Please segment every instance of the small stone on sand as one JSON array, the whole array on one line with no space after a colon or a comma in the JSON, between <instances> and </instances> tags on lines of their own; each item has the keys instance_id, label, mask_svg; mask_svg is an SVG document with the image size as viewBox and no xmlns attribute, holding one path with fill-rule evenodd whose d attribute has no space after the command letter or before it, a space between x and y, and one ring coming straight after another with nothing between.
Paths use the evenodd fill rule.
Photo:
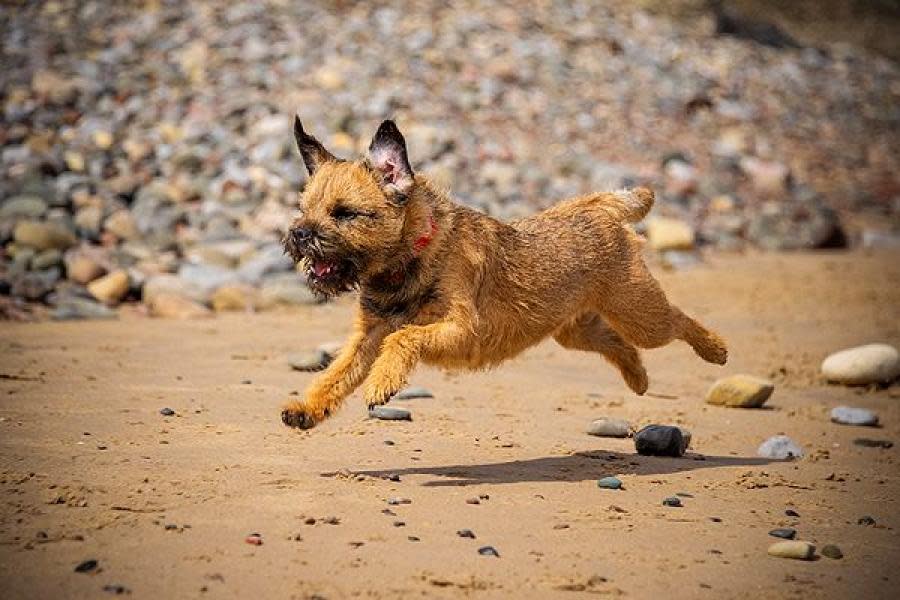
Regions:
<instances>
[{"instance_id":1,"label":"small stone on sand","mask_svg":"<svg viewBox=\"0 0 900 600\"><path fill-rule=\"evenodd\" d=\"M774 390L774 384L770 381L749 375L740 374L721 379L715 382L707 393L706 400L708 404L730 407L749 408L758 408L763 406Z\"/></svg>"},{"instance_id":2,"label":"small stone on sand","mask_svg":"<svg viewBox=\"0 0 900 600\"><path fill-rule=\"evenodd\" d=\"M319 371L327 367L331 360L331 356L321 349L317 349L310 352L289 355L287 361L290 367L296 370L310 372L315 371Z\"/></svg>"},{"instance_id":3,"label":"small stone on sand","mask_svg":"<svg viewBox=\"0 0 900 600\"><path fill-rule=\"evenodd\" d=\"M665 456L681 457L685 450L683 436L678 427L659 425L648 425L635 434L634 439L637 452L642 455Z\"/></svg>"},{"instance_id":4,"label":"small stone on sand","mask_svg":"<svg viewBox=\"0 0 900 600\"><path fill-rule=\"evenodd\" d=\"M802 448L789 438L783 435L777 435L770 438L761 444L757 451L758 456L765 458L776 459L789 459L798 458L803 456Z\"/></svg>"},{"instance_id":5,"label":"small stone on sand","mask_svg":"<svg viewBox=\"0 0 900 600\"><path fill-rule=\"evenodd\" d=\"M876 426L879 420L878 416L873 412L867 409L842 406L833 408L830 414L831 421L839 424L865 426Z\"/></svg>"},{"instance_id":6,"label":"small stone on sand","mask_svg":"<svg viewBox=\"0 0 900 600\"><path fill-rule=\"evenodd\" d=\"M461 529L457 531L457 536L464 538L474 539L477 537L472 530L468 529Z\"/></svg>"},{"instance_id":7,"label":"small stone on sand","mask_svg":"<svg viewBox=\"0 0 900 600\"><path fill-rule=\"evenodd\" d=\"M591 423L587 430L587 434L602 437L624 438L629 436L631 431L631 427L627 420L615 418L608 418L604 417L596 420Z\"/></svg>"},{"instance_id":8,"label":"small stone on sand","mask_svg":"<svg viewBox=\"0 0 900 600\"><path fill-rule=\"evenodd\" d=\"M671 496L673 497L668 497L663 500L662 505L670 507L682 507L683 505L681 499L675 496Z\"/></svg>"},{"instance_id":9,"label":"small stone on sand","mask_svg":"<svg viewBox=\"0 0 900 600\"><path fill-rule=\"evenodd\" d=\"M832 354L825 359L821 366L822 375L829 381L850 385L864 385L872 383L887 383L900 376L900 353L893 346L878 343L860 346L848 349Z\"/></svg>"},{"instance_id":10,"label":"small stone on sand","mask_svg":"<svg viewBox=\"0 0 900 600\"><path fill-rule=\"evenodd\" d=\"M793 540L796 536L796 530L791 528L777 528L768 532L770 536L776 537L788 540Z\"/></svg>"},{"instance_id":11,"label":"small stone on sand","mask_svg":"<svg viewBox=\"0 0 900 600\"><path fill-rule=\"evenodd\" d=\"M597 484L599 488L618 490L622 488L622 482L618 478L609 476L611 477L605 477L598 480Z\"/></svg>"},{"instance_id":12,"label":"small stone on sand","mask_svg":"<svg viewBox=\"0 0 900 600\"><path fill-rule=\"evenodd\" d=\"M802 541L783 541L772 544L768 549L768 554L772 556L783 558L789 558L803 560L811 560L815 552L815 546L808 542Z\"/></svg>"},{"instance_id":13,"label":"small stone on sand","mask_svg":"<svg viewBox=\"0 0 900 600\"><path fill-rule=\"evenodd\" d=\"M478 549L478 553L483 556L489 556L500 557L499 553L494 547L490 546L484 546Z\"/></svg>"},{"instance_id":14,"label":"small stone on sand","mask_svg":"<svg viewBox=\"0 0 900 600\"><path fill-rule=\"evenodd\" d=\"M830 544L823 547L821 551L821 554L826 557L833 559L839 559L843 558L843 554L839 547L832 544Z\"/></svg>"},{"instance_id":15,"label":"small stone on sand","mask_svg":"<svg viewBox=\"0 0 900 600\"><path fill-rule=\"evenodd\" d=\"M433 398L434 396L432 392L425 388L420 386L412 386L402 390L396 394L395 399L404 400L424 398Z\"/></svg>"},{"instance_id":16,"label":"small stone on sand","mask_svg":"<svg viewBox=\"0 0 900 600\"><path fill-rule=\"evenodd\" d=\"M381 420L401 420L412 421L411 412L405 409L385 406L376 406L369 411L369 417Z\"/></svg>"}]
</instances>

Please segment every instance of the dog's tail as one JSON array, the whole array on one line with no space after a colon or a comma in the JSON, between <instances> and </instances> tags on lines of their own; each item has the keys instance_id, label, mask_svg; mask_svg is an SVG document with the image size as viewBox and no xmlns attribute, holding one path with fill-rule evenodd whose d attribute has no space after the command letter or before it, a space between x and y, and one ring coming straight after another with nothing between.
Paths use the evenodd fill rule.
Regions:
<instances>
[{"instance_id":1,"label":"dog's tail","mask_svg":"<svg viewBox=\"0 0 900 600\"><path fill-rule=\"evenodd\" d=\"M648 214L654 203L654 195L653 191L645 187L638 187L630 189L618 191L611 194L613 200L607 206L612 212L618 216L621 220L634 223L640 221Z\"/></svg>"}]
</instances>

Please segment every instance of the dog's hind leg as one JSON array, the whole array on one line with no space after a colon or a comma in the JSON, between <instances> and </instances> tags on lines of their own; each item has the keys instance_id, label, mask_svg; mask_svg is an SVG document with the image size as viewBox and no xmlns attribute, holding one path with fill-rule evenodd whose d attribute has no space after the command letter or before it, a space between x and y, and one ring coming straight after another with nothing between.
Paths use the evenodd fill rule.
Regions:
<instances>
[{"instance_id":1,"label":"dog's hind leg","mask_svg":"<svg viewBox=\"0 0 900 600\"><path fill-rule=\"evenodd\" d=\"M721 365L725 364L727 360L727 347L723 339L713 332L707 329L694 319L686 315L679 308L671 307L675 324L676 337L688 343L702 359L708 362Z\"/></svg>"},{"instance_id":2,"label":"dog's hind leg","mask_svg":"<svg viewBox=\"0 0 900 600\"><path fill-rule=\"evenodd\" d=\"M628 386L638 395L644 394L648 386L648 378L637 349L626 341L607 324L599 315L593 313L584 315L558 329L553 338L564 348L600 353L606 360L619 369Z\"/></svg>"},{"instance_id":3,"label":"dog's hind leg","mask_svg":"<svg viewBox=\"0 0 900 600\"><path fill-rule=\"evenodd\" d=\"M712 363L724 364L727 358L727 348L722 339L669 303L660 285L643 266L632 272L631 280L619 288L615 296L604 299L603 306L597 308L609 325L625 339L641 348L654 348L662 346L675 339L680 339L688 343L702 359Z\"/></svg>"}]
</instances>

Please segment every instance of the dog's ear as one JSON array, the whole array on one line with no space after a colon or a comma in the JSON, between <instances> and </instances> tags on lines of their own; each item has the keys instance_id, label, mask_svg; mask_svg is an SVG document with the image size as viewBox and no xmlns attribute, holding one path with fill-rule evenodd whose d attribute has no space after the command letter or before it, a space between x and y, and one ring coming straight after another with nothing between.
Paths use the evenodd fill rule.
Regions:
<instances>
[{"instance_id":1,"label":"dog's ear","mask_svg":"<svg viewBox=\"0 0 900 600\"><path fill-rule=\"evenodd\" d=\"M414 175L408 159L405 141L403 136L392 120L385 120L380 126L372 140L368 152L368 161L372 168L380 174L385 192L402 200L412 187Z\"/></svg>"},{"instance_id":2,"label":"dog's ear","mask_svg":"<svg viewBox=\"0 0 900 600\"><path fill-rule=\"evenodd\" d=\"M295 138L297 146L310 176L312 176L316 169L325 162L337 160L316 138L306 133L303 128L299 116L295 115L294 119L293 128Z\"/></svg>"}]
</instances>

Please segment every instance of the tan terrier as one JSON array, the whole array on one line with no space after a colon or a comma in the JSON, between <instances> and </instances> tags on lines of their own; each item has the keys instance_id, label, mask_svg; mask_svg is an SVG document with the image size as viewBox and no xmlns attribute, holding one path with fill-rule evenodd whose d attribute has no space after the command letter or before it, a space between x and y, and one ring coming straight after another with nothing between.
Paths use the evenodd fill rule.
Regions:
<instances>
[{"instance_id":1,"label":"tan terrier","mask_svg":"<svg viewBox=\"0 0 900 600\"><path fill-rule=\"evenodd\" d=\"M634 393L644 394L649 382L637 348L656 348L676 339L684 340L706 361L724 365L728 353L723 340L667 301L665 294L642 260L640 239L626 223L642 220L653 204L654 194L646 188L586 195L563 201L536 215L507 224L459 204L411 168L403 136L392 121L383 121L372 141L366 159L353 162L336 159L294 119L294 136L310 176L300 201L301 212L284 238L285 251L305 266L311 290L330 297L355 288L360 292L353 333L332 364L312 382L303 400L287 403L281 415L285 425L307 429L324 420L361 384L367 406L382 405L406 385L408 375L418 362L449 368L479 369L494 366L551 336L565 348L597 352L616 367Z\"/></svg>"}]
</instances>

